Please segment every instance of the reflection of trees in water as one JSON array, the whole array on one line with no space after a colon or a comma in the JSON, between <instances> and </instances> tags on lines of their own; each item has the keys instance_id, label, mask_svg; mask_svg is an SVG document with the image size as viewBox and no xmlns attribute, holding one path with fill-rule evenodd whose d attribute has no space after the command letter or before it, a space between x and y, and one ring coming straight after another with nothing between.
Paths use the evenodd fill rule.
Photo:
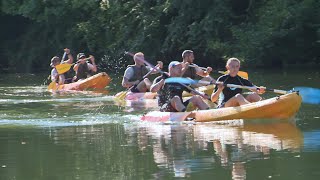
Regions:
<instances>
[{"instance_id":1,"label":"reflection of trees in water","mask_svg":"<svg viewBox=\"0 0 320 180\"><path fill-rule=\"evenodd\" d=\"M52 130L51 135L54 142L55 146L64 149L62 152L50 155L58 158L62 164L68 164L68 172L74 174L74 177L80 177L86 179L143 179L149 176L150 172L155 171L156 167L154 163L153 156L149 153L142 151L135 145L139 143L138 141L144 141L143 137L136 138L137 133L127 134L125 131L125 126L120 124L110 124L103 126L99 125L95 126L69 127ZM149 169L151 171L142 171L145 169ZM147 145L145 151L149 151Z\"/></svg>"},{"instance_id":2,"label":"reflection of trees in water","mask_svg":"<svg viewBox=\"0 0 320 180\"><path fill-rule=\"evenodd\" d=\"M142 132L141 139L139 147L143 149L142 147L152 146L154 161L162 171L169 171L173 172L175 177L186 177L190 176L191 172L202 171L209 168L213 169L220 168L231 169L230 175L235 179L245 179L247 175L245 166L247 161L265 159L269 159L271 150L280 151L284 150L294 152L299 151L302 143L302 138L301 133L294 125L285 123L269 124L259 124L245 125L233 127L228 125L204 124L192 125L172 125L150 124L143 124L139 127L138 134ZM145 137L149 137L147 141Z\"/></svg>"}]
</instances>

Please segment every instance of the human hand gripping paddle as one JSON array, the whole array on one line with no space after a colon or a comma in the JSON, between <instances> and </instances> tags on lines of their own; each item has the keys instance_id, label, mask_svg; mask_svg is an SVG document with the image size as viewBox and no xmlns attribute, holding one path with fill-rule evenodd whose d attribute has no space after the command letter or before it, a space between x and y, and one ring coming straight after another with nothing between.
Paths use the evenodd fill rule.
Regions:
<instances>
[{"instance_id":1,"label":"human hand gripping paddle","mask_svg":"<svg viewBox=\"0 0 320 180\"><path fill-rule=\"evenodd\" d=\"M129 92L133 89L134 85L132 86L125 91L123 91L119 93L115 96L118 100L124 100L126 97L128 93ZM153 68L146 74L140 79L138 84L144 80L146 78L153 72L155 71L153 70L159 70L156 68L161 66L158 64Z\"/></svg>"},{"instance_id":2,"label":"human hand gripping paddle","mask_svg":"<svg viewBox=\"0 0 320 180\"><path fill-rule=\"evenodd\" d=\"M239 71L238 74L239 76L243 78L248 79L248 73L243 71ZM191 64L191 65L188 66L191 67L198 67L203 70L207 70L207 68L198 66L196 65ZM227 74L230 72L226 71L218 71L218 73L223 74Z\"/></svg>"},{"instance_id":3,"label":"human hand gripping paddle","mask_svg":"<svg viewBox=\"0 0 320 180\"><path fill-rule=\"evenodd\" d=\"M281 94L286 94L294 92L298 92L302 97L302 102L310 104L320 104L320 89L308 87L295 87L291 90L287 91L286 90L272 89L264 87L258 87L252 86L254 87L246 86L231 84L223 84L227 87L236 88L240 88L244 89L253 90L265 89L265 91ZM193 84L200 83L205 85L214 84L220 84L218 83L212 83L207 81L195 80L187 78L177 77L172 77L165 80L169 83L178 82L186 84Z\"/></svg>"},{"instance_id":4,"label":"human hand gripping paddle","mask_svg":"<svg viewBox=\"0 0 320 180\"><path fill-rule=\"evenodd\" d=\"M58 73L58 74L62 74L70 70L71 67L75 64L79 63L81 61L86 61L90 59L91 58L91 54L90 57L80 60L79 60L75 63L70 64L68 63L64 63L60 64L55 67Z\"/></svg>"},{"instance_id":5,"label":"human hand gripping paddle","mask_svg":"<svg viewBox=\"0 0 320 180\"><path fill-rule=\"evenodd\" d=\"M201 93L190 87L186 85L182 82L177 81L177 82L174 83L178 83L183 86L189 90L202 97L206 99L210 100L210 96L209 98L206 94L202 93ZM155 66L151 64L147 61L146 60L141 58L142 59L138 59L144 62L145 64L154 69L155 69ZM135 54L128 52L126 52L124 53L133 57L134 55ZM162 74L166 73L165 72L159 69L158 71ZM185 84L189 84L191 83L187 83Z\"/></svg>"}]
</instances>

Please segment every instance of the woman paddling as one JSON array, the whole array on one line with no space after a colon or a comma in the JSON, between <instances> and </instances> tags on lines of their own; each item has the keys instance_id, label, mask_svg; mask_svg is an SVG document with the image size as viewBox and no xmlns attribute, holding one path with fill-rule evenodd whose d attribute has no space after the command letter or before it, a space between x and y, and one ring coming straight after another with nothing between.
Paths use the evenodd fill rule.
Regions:
<instances>
[{"instance_id":1,"label":"woman paddling","mask_svg":"<svg viewBox=\"0 0 320 180\"><path fill-rule=\"evenodd\" d=\"M225 87L224 84L232 84L246 86L256 86L253 84L248 80L241 77L237 75L239 71L240 67L240 61L236 58L229 58L226 64L226 67L229 72L228 74L220 76L217 80L217 84L218 84L215 89L211 96L211 101L215 103L218 99L219 100L218 105L218 107L231 107L238 106L250 103L251 102L256 102L261 100L262 98L257 94L262 94L266 91L265 90L264 88L258 88L254 92L250 94L245 97L241 94L243 89L239 88L235 88Z\"/></svg>"}]
</instances>

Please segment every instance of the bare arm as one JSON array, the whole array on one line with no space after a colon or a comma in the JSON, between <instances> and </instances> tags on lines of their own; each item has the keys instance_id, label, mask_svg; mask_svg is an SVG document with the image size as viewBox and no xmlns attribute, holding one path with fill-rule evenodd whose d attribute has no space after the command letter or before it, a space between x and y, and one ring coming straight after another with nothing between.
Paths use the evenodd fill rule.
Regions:
<instances>
[{"instance_id":1,"label":"bare arm","mask_svg":"<svg viewBox=\"0 0 320 180\"><path fill-rule=\"evenodd\" d=\"M95 63L95 59L94 56L90 55L90 58L92 65L90 69L91 71L96 72L97 72L97 67Z\"/></svg>"},{"instance_id":2,"label":"bare arm","mask_svg":"<svg viewBox=\"0 0 320 180\"><path fill-rule=\"evenodd\" d=\"M64 60L64 63L72 64L73 62L73 57L70 52L70 49L67 48L65 49L64 50L68 56L68 58L65 62Z\"/></svg>"},{"instance_id":3,"label":"bare arm","mask_svg":"<svg viewBox=\"0 0 320 180\"><path fill-rule=\"evenodd\" d=\"M52 69L51 74L51 80L52 82L56 82L57 78L58 78L58 74L56 70L54 69Z\"/></svg>"},{"instance_id":4,"label":"bare arm","mask_svg":"<svg viewBox=\"0 0 320 180\"><path fill-rule=\"evenodd\" d=\"M157 61L158 63L154 68L149 66L146 66L147 68L151 74L155 74L160 73L161 70L163 66L163 62L161 61Z\"/></svg>"},{"instance_id":5,"label":"bare arm","mask_svg":"<svg viewBox=\"0 0 320 180\"><path fill-rule=\"evenodd\" d=\"M212 68L210 67L205 68L201 68L198 66L195 67L196 73L196 74L202 77L205 77L209 75L212 70Z\"/></svg>"},{"instance_id":6,"label":"bare arm","mask_svg":"<svg viewBox=\"0 0 320 180\"><path fill-rule=\"evenodd\" d=\"M223 84L219 84L218 86L217 84L218 88L217 91L213 93L212 93L211 97L211 101L214 102L216 102L219 98L220 93L221 93L224 88L224 85Z\"/></svg>"},{"instance_id":7,"label":"bare arm","mask_svg":"<svg viewBox=\"0 0 320 180\"><path fill-rule=\"evenodd\" d=\"M78 68L79 65L77 64L75 64L73 68L74 71L77 72Z\"/></svg>"},{"instance_id":8,"label":"bare arm","mask_svg":"<svg viewBox=\"0 0 320 180\"><path fill-rule=\"evenodd\" d=\"M182 64L183 66L181 72L182 76L184 74L189 67L189 64L191 63L187 62L183 62Z\"/></svg>"}]
</instances>

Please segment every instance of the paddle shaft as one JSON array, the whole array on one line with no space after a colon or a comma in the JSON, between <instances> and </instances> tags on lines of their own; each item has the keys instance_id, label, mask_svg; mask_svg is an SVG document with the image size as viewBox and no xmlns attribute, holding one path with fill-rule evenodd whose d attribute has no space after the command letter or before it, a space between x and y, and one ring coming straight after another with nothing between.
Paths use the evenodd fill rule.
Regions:
<instances>
[{"instance_id":1,"label":"paddle shaft","mask_svg":"<svg viewBox=\"0 0 320 180\"><path fill-rule=\"evenodd\" d=\"M197 94L198 95L202 96L203 97L204 95L194 89L190 87L185 85L186 84L178 83L181 85L185 87L191 91ZM151 64L147 61L141 58L139 59L144 62L146 64L154 69L155 69L155 66ZM134 55L134 54L129 52L125 52L125 54L127 54L133 57ZM158 69L161 74L166 73L160 69Z\"/></svg>"},{"instance_id":2,"label":"paddle shaft","mask_svg":"<svg viewBox=\"0 0 320 180\"><path fill-rule=\"evenodd\" d=\"M63 63L65 58L67 54L65 51L63 55L60 63Z\"/></svg>"},{"instance_id":3,"label":"paddle shaft","mask_svg":"<svg viewBox=\"0 0 320 180\"><path fill-rule=\"evenodd\" d=\"M255 86L246 86L231 84L224 84L224 86L234 88L238 88L252 90L260 90L258 89L262 88L266 90L267 91L276 93L281 94L288 94L289 92L284 90L272 89L271 89L264 87L260 87L260 88ZM198 83L209 85L212 84L219 85L219 83L211 83L207 81L201 81L201 79Z\"/></svg>"}]
</instances>

